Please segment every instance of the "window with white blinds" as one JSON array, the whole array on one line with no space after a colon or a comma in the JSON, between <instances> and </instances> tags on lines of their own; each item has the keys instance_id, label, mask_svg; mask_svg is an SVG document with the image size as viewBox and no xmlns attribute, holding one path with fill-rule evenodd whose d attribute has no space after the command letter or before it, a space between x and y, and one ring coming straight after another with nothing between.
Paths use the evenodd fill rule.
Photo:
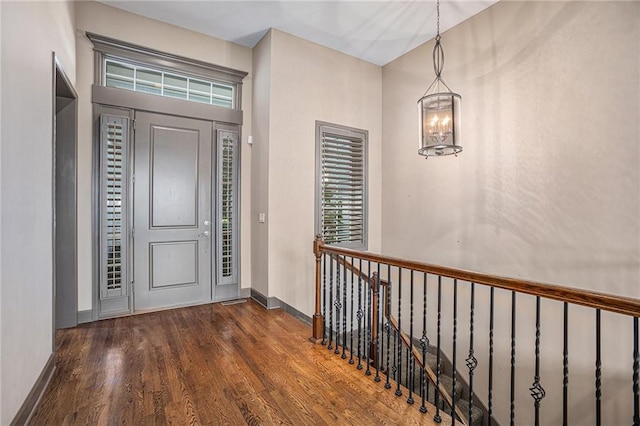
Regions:
<instances>
[{"instance_id":1,"label":"window with white blinds","mask_svg":"<svg viewBox=\"0 0 640 426\"><path fill-rule=\"evenodd\" d=\"M217 205L218 225L218 233L220 237L218 243L218 284L231 284L237 282L237 233L238 229L237 204L238 195L237 168L238 155L237 146L237 132L219 130L218 135L218 201Z\"/></svg>"},{"instance_id":2,"label":"window with white blinds","mask_svg":"<svg viewBox=\"0 0 640 426\"><path fill-rule=\"evenodd\" d=\"M128 118L102 115L101 120L101 145L100 149L101 163L101 233L100 237L101 245L101 299L127 295L125 259L126 247L126 229L125 190L127 178L126 174L128 127Z\"/></svg>"},{"instance_id":3,"label":"window with white blinds","mask_svg":"<svg viewBox=\"0 0 640 426\"><path fill-rule=\"evenodd\" d=\"M316 232L323 236L325 243L356 249L367 249L367 131L349 128L326 123L316 122L317 175L316 192Z\"/></svg>"}]
</instances>

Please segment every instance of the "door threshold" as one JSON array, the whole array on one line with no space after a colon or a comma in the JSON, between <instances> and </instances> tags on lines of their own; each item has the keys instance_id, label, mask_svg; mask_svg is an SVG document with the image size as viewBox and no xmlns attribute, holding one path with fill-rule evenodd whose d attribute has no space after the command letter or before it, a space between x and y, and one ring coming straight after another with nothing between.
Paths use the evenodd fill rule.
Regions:
<instances>
[{"instance_id":1,"label":"door threshold","mask_svg":"<svg viewBox=\"0 0 640 426\"><path fill-rule=\"evenodd\" d=\"M233 300L225 301L221 303L223 306L227 306L232 305L246 303L247 301L247 299L236 299L238 300Z\"/></svg>"}]
</instances>

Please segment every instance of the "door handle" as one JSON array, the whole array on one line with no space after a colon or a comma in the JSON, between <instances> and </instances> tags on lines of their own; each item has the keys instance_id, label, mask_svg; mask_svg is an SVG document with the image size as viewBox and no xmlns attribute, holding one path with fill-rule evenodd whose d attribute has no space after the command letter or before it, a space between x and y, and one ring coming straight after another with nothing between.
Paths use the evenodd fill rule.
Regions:
<instances>
[{"instance_id":1,"label":"door handle","mask_svg":"<svg viewBox=\"0 0 640 426\"><path fill-rule=\"evenodd\" d=\"M204 220L203 224L206 226L208 226L212 223L208 220Z\"/></svg>"}]
</instances>

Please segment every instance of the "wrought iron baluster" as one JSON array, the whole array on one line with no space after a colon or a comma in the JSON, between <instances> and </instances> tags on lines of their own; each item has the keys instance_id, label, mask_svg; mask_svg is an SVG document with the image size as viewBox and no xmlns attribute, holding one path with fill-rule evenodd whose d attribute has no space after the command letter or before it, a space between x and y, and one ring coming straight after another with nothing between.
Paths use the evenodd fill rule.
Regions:
<instances>
[{"instance_id":1,"label":"wrought iron baluster","mask_svg":"<svg viewBox=\"0 0 640 426\"><path fill-rule=\"evenodd\" d=\"M493 418L493 380L494 336L494 287L490 287L490 313L489 336L489 355L488 388L488 415L489 419L488 424L490 425Z\"/></svg>"},{"instance_id":2,"label":"wrought iron baluster","mask_svg":"<svg viewBox=\"0 0 640 426\"><path fill-rule=\"evenodd\" d=\"M380 344L381 340L380 333L382 333L382 327L381 325L383 321L380 308L381 304L380 296L381 296L380 264L378 261L377 265L376 276L376 281L375 283L377 296L377 302L375 307L377 314L376 316L377 320L376 326L377 330L375 344L375 372L376 370L374 381L379 382L381 381L380 374Z\"/></svg>"},{"instance_id":3,"label":"wrought iron baluster","mask_svg":"<svg viewBox=\"0 0 640 426\"><path fill-rule=\"evenodd\" d=\"M342 305L341 300L341 285L340 278L341 280L340 262L340 258L341 257L337 256L336 261L336 298L334 304L336 310L335 314L336 318L336 338L334 354L340 354L339 347L340 340L341 312Z\"/></svg>"},{"instance_id":4,"label":"wrought iron baluster","mask_svg":"<svg viewBox=\"0 0 640 426\"><path fill-rule=\"evenodd\" d=\"M435 399L436 413L434 417L434 422L440 423L442 419L440 415L440 392L439 385L440 387L441 364L441 308L442 278L439 274L438 279L438 289L437 312L437 346L436 369L436 383L434 391L435 391Z\"/></svg>"},{"instance_id":5,"label":"wrought iron baluster","mask_svg":"<svg viewBox=\"0 0 640 426\"><path fill-rule=\"evenodd\" d=\"M413 344L411 350L410 348L410 352L411 368L411 390L412 388L414 394L416 394L417 393L415 387L415 375L416 363L417 363L416 359L413 355ZM412 405L413 403L413 398L411 403Z\"/></svg>"},{"instance_id":6,"label":"wrought iron baluster","mask_svg":"<svg viewBox=\"0 0 640 426\"><path fill-rule=\"evenodd\" d=\"M639 374L640 364L639 343L638 328L639 326L638 321L638 317L634 317L633 320L634 345L633 354L633 395L634 407L633 426L640 426L640 397Z\"/></svg>"},{"instance_id":7,"label":"wrought iron baluster","mask_svg":"<svg viewBox=\"0 0 640 426\"><path fill-rule=\"evenodd\" d=\"M381 294L380 301L381 309L382 313L380 316L381 323L380 330L381 335L379 339L380 345L378 349L379 356L378 358L380 365L380 369L383 373L388 375L388 369L386 369L384 364L385 360L384 356L385 352L384 346L385 340L385 331L388 336L388 325L387 306L388 284L384 288L384 295ZM380 264L378 264L378 276L379 282L381 281L380 268Z\"/></svg>"},{"instance_id":8,"label":"wrought iron baluster","mask_svg":"<svg viewBox=\"0 0 640 426\"><path fill-rule=\"evenodd\" d=\"M354 328L353 330L354 324L354 273L355 272L351 271L351 298L350 321L350 345L349 347L350 351L350 355L349 364L354 364L354 355L353 340ZM351 260L352 269L355 267L354 259L352 255Z\"/></svg>"},{"instance_id":9,"label":"wrought iron baluster","mask_svg":"<svg viewBox=\"0 0 640 426\"><path fill-rule=\"evenodd\" d=\"M423 365L421 369L421 403L420 410L423 414L427 412L426 403L427 393L428 391L426 373L425 369L427 365L426 360L426 350L428 345L427 330L427 274L425 271L423 279L423 332L422 337L420 340L421 344Z\"/></svg>"},{"instance_id":10,"label":"wrought iron baluster","mask_svg":"<svg viewBox=\"0 0 640 426\"><path fill-rule=\"evenodd\" d=\"M364 314L362 308L362 277L360 273L358 276L358 308L356 316L358 323L358 349L357 347L358 355L358 360L357 369L360 370L362 369L362 347L361 343L362 329L362 321ZM362 260L360 257L359 262L359 270L362 271Z\"/></svg>"},{"instance_id":11,"label":"wrought iron baluster","mask_svg":"<svg viewBox=\"0 0 640 426\"><path fill-rule=\"evenodd\" d=\"M347 263L346 256L343 256L343 287L342 319L343 321L343 338L342 353L341 358L346 360L347 334L347 312L348 308L347 301L347 289L348 285L347 276Z\"/></svg>"},{"instance_id":12,"label":"wrought iron baluster","mask_svg":"<svg viewBox=\"0 0 640 426\"><path fill-rule=\"evenodd\" d=\"M323 300L322 309L322 315L324 320L323 323L323 334L322 345L325 345L327 342L327 326L326 321L327 293L326 295L327 290L326 286L327 266L327 255L328 254L324 253L322 258L323 268L323 273L322 296Z\"/></svg>"},{"instance_id":13,"label":"wrought iron baluster","mask_svg":"<svg viewBox=\"0 0 640 426\"><path fill-rule=\"evenodd\" d=\"M329 303L332 304L328 307L329 311L329 339L327 349L329 350L333 349L332 343L333 341L333 314L334 308L333 304L334 304L333 296L334 282L333 283L334 277L334 259L333 255L329 256L330 262L329 285Z\"/></svg>"},{"instance_id":14,"label":"wrought iron baluster","mask_svg":"<svg viewBox=\"0 0 640 426\"><path fill-rule=\"evenodd\" d=\"M595 385L596 393L595 391L596 401L596 425L601 425L601 310L596 308L596 356Z\"/></svg>"},{"instance_id":15,"label":"wrought iron baluster","mask_svg":"<svg viewBox=\"0 0 640 426\"><path fill-rule=\"evenodd\" d=\"M535 349L535 372L534 381L530 389L532 397L534 398L534 418L535 426L539 426L539 416L540 402L545 396L545 391L540 382L540 296L536 296L536 326Z\"/></svg>"},{"instance_id":16,"label":"wrought iron baluster","mask_svg":"<svg viewBox=\"0 0 640 426\"><path fill-rule=\"evenodd\" d=\"M510 387L510 425L514 426L515 422L515 366L516 344L515 336L516 330L516 292L512 290L511 317L511 371L510 376L511 380Z\"/></svg>"},{"instance_id":17,"label":"wrought iron baluster","mask_svg":"<svg viewBox=\"0 0 640 426\"><path fill-rule=\"evenodd\" d=\"M568 307L568 303L564 301L563 306L564 313L563 314L563 425L568 426L568 381L569 383L568 374Z\"/></svg>"},{"instance_id":18,"label":"wrought iron baluster","mask_svg":"<svg viewBox=\"0 0 640 426\"><path fill-rule=\"evenodd\" d=\"M386 378L385 389L391 389L390 378L390 368L389 370L390 355L391 339L390 341L391 331L391 322L390 318L391 306L391 266L387 264L387 279L386 302L386 322L385 329L387 332L387 342L386 365Z\"/></svg>"},{"instance_id":19,"label":"wrought iron baluster","mask_svg":"<svg viewBox=\"0 0 640 426\"><path fill-rule=\"evenodd\" d=\"M457 334L457 308L458 286L457 279L453 279L453 337L452 360L452 425L455 425L456 421L456 399L457 395L456 390L457 375L456 362Z\"/></svg>"},{"instance_id":20,"label":"wrought iron baluster","mask_svg":"<svg viewBox=\"0 0 640 426\"><path fill-rule=\"evenodd\" d=\"M371 325L372 317L372 291L369 280L366 284L367 288L367 306L366 325L367 329L366 334L366 344L365 351L367 355L366 358L366 366L365 375L370 376L371 374L370 366L371 362L371 343L372 323ZM367 276L370 277L371 275L371 261L367 261Z\"/></svg>"},{"instance_id":21,"label":"wrought iron baluster","mask_svg":"<svg viewBox=\"0 0 640 426\"><path fill-rule=\"evenodd\" d=\"M400 383L402 375L402 344L401 333L402 329L401 324L401 312L402 290L402 268L398 268L399 277L398 284L398 316L397 320L398 324L398 329L396 333L397 339L397 373L396 377L397 387L395 393L396 396L401 396L402 392Z\"/></svg>"},{"instance_id":22,"label":"wrought iron baluster","mask_svg":"<svg viewBox=\"0 0 640 426\"><path fill-rule=\"evenodd\" d=\"M472 410L474 400L473 387L474 371L478 363L474 355L474 316L475 294L475 285L472 281L470 289L470 330L469 338L470 342L469 349L469 353L466 362L469 372L469 395L468 418L468 423L471 424Z\"/></svg>"},{"instance_id":23,"label":"wrought iron baluster","mask_svg":"<svg viewBox=\"0 0 640 426\"><path fill-rule=\"evenodd\" d=\"M406 364L406 368L404 369L405 373L405 387L410 390L409 391L411 395L410 382L410 378L409 374L410 370L410 362L411 358L409 358L409 349L410 348L406 347L402 350L404 350L407 362ZM409 403L408 399L406 403Z\"/></svg>"},{"instance_id":24,"label":"wrought iron baluster","mask_svg":"<svg viewBox=\"0 0 640 426\"><path fill-rule=\"evenodd\" d=\"M414 384L414 371L413 354L411 349L413 348L413 331L414 309L413 298L414 300L414 272L412 269L410 272L410 340L410 346L408 350L407 357L408 362L407 369L407 387L409 390L409 395L407 401L408 404L413 404L414 402L412 395Z\"/></svg>"}]
</instances>

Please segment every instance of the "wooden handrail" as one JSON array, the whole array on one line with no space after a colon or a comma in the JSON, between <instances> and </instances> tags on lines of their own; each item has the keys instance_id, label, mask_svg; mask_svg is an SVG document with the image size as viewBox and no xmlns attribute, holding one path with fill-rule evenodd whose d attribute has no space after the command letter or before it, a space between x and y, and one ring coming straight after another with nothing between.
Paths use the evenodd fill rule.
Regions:
<instances>
[{"instance_id":1,"label":"wooden handrail","mask_svg":"<svg viewBox=\"0 0 640 426\"><path fill-rule=\"evenodd\" d=\"M412 270L490 286L507 290L574 304L636 317L640 317L640 299L619 296L562 286L512 278L507 278L483 273L407 260L366 252L326 245L316 239L315 247L317 257L322 253L341 255Z\"/></svg>"}]
</instances>

